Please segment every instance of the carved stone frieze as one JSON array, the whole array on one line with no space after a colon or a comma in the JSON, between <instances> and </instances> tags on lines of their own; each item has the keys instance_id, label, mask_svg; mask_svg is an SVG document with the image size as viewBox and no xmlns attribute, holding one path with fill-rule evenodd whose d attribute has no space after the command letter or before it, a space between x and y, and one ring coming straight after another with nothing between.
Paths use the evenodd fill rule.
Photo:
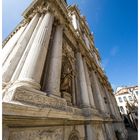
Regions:
<instances>
[{"instance_id":1,"label":"carved stone frieze","mask_svg":"<svg viewBox=\"0 0 140 140\"><path fill-rule=\"evenodd\" d=\"M58 127L43 127L45 128L41 127L42 128L37 127L39 128L25 128L23 129L19 128L21 129L14 128L16 129L11 129L10 133L9 140L63 140L63 131L62 127L58 128L60 127L56 128Z\"/></svg>"},{"instance_id":2,"label":"carved stone frieze","mask_svg":"<svg viewBox=\"0 0 140 140\"><path fill-rule=\"evenodd\" d=\"M14 94L13 100L16 101L18 101L29 104L34 105L41 107L51 107L56 109L65 110L66 110L66 106L67 104L64 100L50 97L47 96L42 94L34 93L31 91L22 90L18 89Z\"/></svg>"},{"instance_id":3,"label":"carved stone frieze","mask_svg":"<svg viewBox=\"0 0 140 140\"><path fill-rule=\"evenodd\" d=\"M66 103L65 99L59 98L57 98L46 96L47 95L43 92L42 92L35 90L31 90L24 88L26 89L20 87L12 90L9 90L5 95L3 99L4 102L15 102L19 103L18 102L26 105L30 105L43 108L49 108L56 109L62 111L66 111L64 112L70 113L74 115L83 116L83 113L81 109L76 108L68 106L67 105L67 101Z\"/></svg>"}]
</instances>

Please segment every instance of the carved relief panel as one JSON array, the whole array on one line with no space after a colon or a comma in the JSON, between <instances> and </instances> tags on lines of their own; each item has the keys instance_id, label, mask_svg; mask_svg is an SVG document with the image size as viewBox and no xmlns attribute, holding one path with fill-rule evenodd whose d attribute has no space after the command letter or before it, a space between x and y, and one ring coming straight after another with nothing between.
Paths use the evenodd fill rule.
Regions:
<instances>
[{"instance_id":1,"label":"carved relief panel","mask_svg":"<svg viewBox=\"0 0 140 140\"><path fill-rule=\"evenodd\" d=\"M52 128L47 127L45 128L27 128L21 129L23 128L17 128L11 129L10 133L9 140L63 140L63 129L61 128L52 127Z\"/></svg>"}]
</instances>

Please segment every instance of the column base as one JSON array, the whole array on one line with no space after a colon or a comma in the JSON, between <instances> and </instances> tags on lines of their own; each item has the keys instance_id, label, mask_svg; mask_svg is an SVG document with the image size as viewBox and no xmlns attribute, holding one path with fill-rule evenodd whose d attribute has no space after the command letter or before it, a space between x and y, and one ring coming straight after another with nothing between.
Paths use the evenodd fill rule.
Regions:
<instances>
[{"instance_id":1,"label":"column base","mask_svg":"<svg viewBox=\"0 0 140 140\"><path fill-rule=\"evenodd\" d=\"M48 96L57 98L61 98L61 92L59 91L47 90L45 91Z\"/></svg>"},{"instance_id":2,"label":"column base","mask_svg":"<svg viewBox=\"0 0 140 140\"><path fill-rule=\"evenodd\" d=\"M14 82L14 86L18 86L17 87L21 86L25 86L33 89L40 90L41 87L40 84L35 81L36 80L30 79L21 79L23 80L18 80Z\"/></svg>"}]
</instances>

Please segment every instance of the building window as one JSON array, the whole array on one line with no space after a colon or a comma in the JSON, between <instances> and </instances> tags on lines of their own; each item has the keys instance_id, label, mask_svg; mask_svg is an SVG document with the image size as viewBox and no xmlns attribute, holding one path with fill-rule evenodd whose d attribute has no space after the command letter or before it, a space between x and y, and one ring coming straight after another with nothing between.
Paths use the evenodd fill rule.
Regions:
<instances>
[{"instance_id":1,"label":"building window","mask_svg":"<svg viewBox=\"0 0 140 140\"><path fill-rule=\"evenodd\" d=\"M124 113L124 109L123 106L120 106L120 110L123 114Z\"/></svg>"},{"instance_id":2,"label":"building window","mask_svg":"<svg viewBox=\"0 0 140 140\"><path fill-rule=\"evenodd\" d=\"M118 97L119 101L119 102L123 102L121 97Z\"/></svg>"},{"instance_id":3,"label":"building window","mask_svg":"<svg viewBox=\"0 0 140 140\"><path fill-rule=\"evenodd\" d=\"M130 96L127 97L130 99L128 100L133 101L132 97Z\"/></svg>"},{"instance_id":4,"label":"building window","mask_svg":"<svg viewBox=\"0 0 140 140\"><path fill-rule=\"evenodd\" d=\"M126 103L127 101L127 99L125 95L123 98Z\"/></svg>"},{"instance_id":5,"label":"building window","mask_svg":"<svg viewBox=\"0 0 140 140\"><path fill-rule=\"evenodd\" d=\"M138 91L136 91L137 96L138 95Z\"/></svg>"}]
</instances>

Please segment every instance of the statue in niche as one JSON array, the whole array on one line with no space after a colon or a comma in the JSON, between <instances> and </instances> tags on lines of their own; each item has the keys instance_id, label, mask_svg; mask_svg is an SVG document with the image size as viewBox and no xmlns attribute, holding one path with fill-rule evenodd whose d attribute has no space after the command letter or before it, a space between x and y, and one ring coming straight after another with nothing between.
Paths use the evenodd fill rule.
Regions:
<instances>
[{"instance_id":1,"label":"statue in niche","mask_svg":"<svg viewBox=\"0 0 140 140\"><path fill-rule=\"evenodd\" d=\"M63 55L62 62L61 78L61 83L60 88L62 95L63 99L64 97L68 103L68 105L72 105L72 74L73 72L71 64L67 56L65 55Z\"/></svg>"}]
</instances>

